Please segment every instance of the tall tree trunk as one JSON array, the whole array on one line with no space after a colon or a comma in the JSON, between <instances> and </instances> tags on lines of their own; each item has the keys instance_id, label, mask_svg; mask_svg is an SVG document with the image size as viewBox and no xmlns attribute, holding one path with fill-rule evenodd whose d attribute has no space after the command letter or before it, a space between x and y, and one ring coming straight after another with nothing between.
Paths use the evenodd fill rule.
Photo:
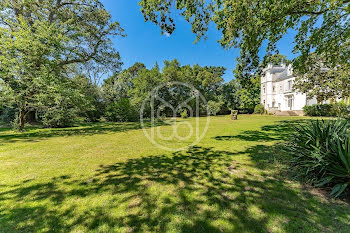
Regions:
<instances>
[{"instance_id":1,"label":"tall tree trunk","mask_svg":"<svg viewBox=\"0 0 350 233\"><path fill-rule=\"evenodd\" d=\"M19 112L19 116L18 120L19 126L18 124L19 130L19 131L23 131L24 130L25 120L26 117L24 116L26 116L25 111L24 109L20 109Z\"/></svg>"}]
</instances>

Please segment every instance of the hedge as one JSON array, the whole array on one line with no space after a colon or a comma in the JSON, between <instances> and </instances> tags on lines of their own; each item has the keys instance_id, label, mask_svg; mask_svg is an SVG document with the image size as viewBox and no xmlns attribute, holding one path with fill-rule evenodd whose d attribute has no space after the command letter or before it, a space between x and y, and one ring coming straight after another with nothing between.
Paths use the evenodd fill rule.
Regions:
<instances>
[{"instance_id":1,"label":"hedge","mask_svg":"<svg viewBox=\"0 0 350 233\"><path fill-rule=\"evenodd\" d=\"M333 104L317 104L309 106L306 106L303 108L305 115L310 116L314 116L333 117L342 117L349 118L350 116L350 105L343 103L337 103Z\"/></svg>"}]
</instances>

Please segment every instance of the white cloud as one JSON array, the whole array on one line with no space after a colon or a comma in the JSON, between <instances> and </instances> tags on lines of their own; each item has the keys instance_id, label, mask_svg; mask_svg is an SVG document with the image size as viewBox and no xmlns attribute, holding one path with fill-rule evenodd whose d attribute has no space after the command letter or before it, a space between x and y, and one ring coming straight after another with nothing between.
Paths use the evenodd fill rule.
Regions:
<instances>
[{"instance_id":1,"label":"white cloud","mask_svg":"<svg viewBox=\"0 0 350 233\"><path fill-rule=\"evenodd\" d=\"M166 32L164 32L164 35L169 38L171 35L170 33Z\"/></svg>"}]
</instances>

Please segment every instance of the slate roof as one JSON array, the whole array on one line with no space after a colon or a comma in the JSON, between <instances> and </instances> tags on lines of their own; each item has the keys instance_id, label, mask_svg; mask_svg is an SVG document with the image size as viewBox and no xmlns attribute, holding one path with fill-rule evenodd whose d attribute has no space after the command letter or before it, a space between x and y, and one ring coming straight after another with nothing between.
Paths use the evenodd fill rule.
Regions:
<instances>
[{"instance_id":1,"label":"slate roof","mask_svg":"<svg viewBox=\"0 0 350 233\"><path fill-rule=\"evenodd\" d=\"M293 76L292 74L288 74L288 69L286 69L288 68L284 69L284 71L279 74L278 75L276 79L274 80L277 82L285 80L293 77Z\"/></svg>"}]
</instances>

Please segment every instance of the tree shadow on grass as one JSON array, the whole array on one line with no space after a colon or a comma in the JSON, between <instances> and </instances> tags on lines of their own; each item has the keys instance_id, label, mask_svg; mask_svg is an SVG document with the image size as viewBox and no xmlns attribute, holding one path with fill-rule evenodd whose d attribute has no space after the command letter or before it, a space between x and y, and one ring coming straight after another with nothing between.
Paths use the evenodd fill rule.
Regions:
<instances>
[{"instance_id":1,"label":"tree shadow on grass","mask_svg":"<svg viewBox=\"0 0 350 233\"><path fill-rule=\"evenodd\" d=\"M219 136L214 137L214 139L219 140L227 140L225 141L234 140L250 141L263 142L274 141L287 140L291 135L294 130L295 126L304 124L309 120L305 120L301 119L302 120L290 120L278 121L276 124L264 126L259 130L250 130L244 131L237 135Z\"/></svg>"},{"instance_id":2,"label":"tree shadow on grass","mask_svg":"<svg viewBox=\"0 0 350 233\"><path fill-rule=\"evenodd\" d=\"M18 231L35 232L39 231L64 232L78 230L88 232L114 231L133 232L271 232L275 230L285 232L342 232L350 227L348 211L350 210L349 206L327 202L295 187L286 177L281 177L278 168L275 173L254 172L257 168L272 169L275 165L271 162L280 158L270 152L279 149L272 146L255 146L238 153L219 151L209 148L195 147L183 152L177 152L170 155L162 155L138 158L101 167L88 178L79 178L67 176L58 177L44 183L33 180L10 187L0 193L0 227L5 232L14 232ZM253 163L243 163L234 159L239 155L246 155L252 158ZM338 216L335 220L329 216ZM89 205L82 209L82 205Z\"/></svg>"},{"instance_id":3,"label":"tree shadow on grass","mask_svg":"<svg viewBox=\"0 0 350 233\"><path fill-rule=\"evenodd\" d=\"M271 141L280 140L281 136L280 135L278 136L272 135L266 132L255 130L248 130L250 131L245 131L242 133L238 135L230 136L216 136L215 138L216 140L225 141L235 140L236 139L244 141L254 141L258 142Z\"/></svg>"},{"instance_id":4,"label":"tree shadow on grass","mask_svg":"<svg viewBox=\"0 0 350 233\"><path fill-rule=\"evenodd\" d=\"M0 128L0 146L8 143L23 142L35 142L49 138L54 137L63 137L80 135L81 136L90 136L98 134L114 133L119 132L125 132L125 131L141 129L142 127L141 122L124 122L122 123L98 123L84 124L78 127L63 128L49 129L50 128L45 129L31 128L24 132L20 133L13 132L9 133L4 131L10 131L7 129L2 131L6 133L2 133ZM144 128L156 127L165 125L169 125L160 121L153 124L150 122L144 122Z\"/></svg>"}]
</instances>

